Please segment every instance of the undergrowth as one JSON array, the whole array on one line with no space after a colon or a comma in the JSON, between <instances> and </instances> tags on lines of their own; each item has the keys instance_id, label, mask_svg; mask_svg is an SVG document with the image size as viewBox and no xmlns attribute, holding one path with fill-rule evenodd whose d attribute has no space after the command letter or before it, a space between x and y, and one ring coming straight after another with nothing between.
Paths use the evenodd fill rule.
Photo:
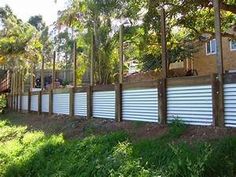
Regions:
<instances>
[{"instance_id":1,"label":"undergrowth","mask_svg":"<svg viewBox=\"0 0 236 177\"><path fill-rule=\"evenodd\" d=\"M36 176L40 177L51 176L66 176L70 177L77 176L84 177L93 176L104 177L108 176L115 177L137 176L144 177L154 176L167 177L184 177L223 176L232 177L236 175L236 138L226 138L218 141L208 142L200 142L189 145L187 142L177 141L187 128L180 122L175 122L169 127L169 132L162 137L153 140L146 140L134 141L125 133L119 132L111 133L101 136L88 135L85 139L69 140L65 140L62 134L56 135L46 135L40 131L28 131L26 127L12 125L6 121L0 121L0 176L12 177L17 176Z\"/></svg>"}]
</instances>

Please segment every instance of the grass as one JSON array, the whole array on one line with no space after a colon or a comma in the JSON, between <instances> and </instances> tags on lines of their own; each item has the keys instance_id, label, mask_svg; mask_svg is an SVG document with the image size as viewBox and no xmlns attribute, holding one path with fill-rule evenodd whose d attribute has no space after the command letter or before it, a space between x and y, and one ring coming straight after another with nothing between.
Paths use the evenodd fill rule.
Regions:
<instances>
[{"instance_id":1,"label":"grass","mask_svg":"<svg viewBox=\"0 0 236 177\"><path fill-rule=\"evenodd\" d=\"M197 142L190 145L188 143L178 140L187 128L181 122L175 121L170 127L168 133L159 138L150 140L146 139L134 142L128 134L121 132L115 132L100 136L91 135L90 129L87 137L83 139L65 140L62 134L46 135L41 131L29 131L26 126L17 126L13 125L6 120L0 122L0 176L13 177L37 176L40 177L51 176L70 177L77 176L84 177L93 176L104 177L108 176L115 177L137 176L144 177L152 176L171 177L201 177L205 176L209 177L222 176L232 177L236 175L236 137L229 137L221 140L208 142Z\"/></svg>"}]
</instances>

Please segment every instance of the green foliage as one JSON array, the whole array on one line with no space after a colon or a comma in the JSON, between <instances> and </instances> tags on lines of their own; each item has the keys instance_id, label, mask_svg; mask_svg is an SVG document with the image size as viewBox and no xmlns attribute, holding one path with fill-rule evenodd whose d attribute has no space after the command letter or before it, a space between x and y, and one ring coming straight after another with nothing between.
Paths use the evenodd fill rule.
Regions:
<instances>
[{"instance_id":1,"label":"green foliage","mask_svg":"<svg viewBox=\"0 0 236 177\"><path fill-rule=\"evenodd\" d=\"M53 50L54 47L53 44L51 37L49 33L49 27L47 26L46 25L41 15L34 15L36 16L31 16L28 21L28 23L35 27L39 36L39 41L42 45L42 57L44 57L44 60L46 64L45 67L47 67L47 62L50 62L51 58L52 58Z\"/></svg>"},{"instance_id":2,"label":"green foliage","mask_svg":"<svg viewBox=\"0 0 236 177\"><path fill-rule=\"evenodd\" d=\"M3 113L4 109L6 108L7 104L6 96L4 95L0 95L0 114Z\"/></svg>"},{"instance_id":3,"label":"green foliage","mask_svg":"<svg viewBox=\"0 0 236 177\"><path fill-rule=\"evenodd\" d=\"M132 145L128 142L123 142L121 143L120 143L116 146L112 155L110 158L111 158L111 162L115 165L116 168L115 169L113 168L110 172L110 176L112 177L129 176L142 177L157 176L157 174L158 174L156 170L151 170L146 168L142 165L141 164L140 159L134 158L132 154L133 153L133 149Z\"/></svg>"},{"instance_id":4,"label":"green foliage","mask_svg":"<svg viewBox=\"0 0 236 177\"><path fill-rule=\"evenodd\" d=\"M31 16L29 20L28 19L28 23L29 23L33 26L39 31L40 31L44 30L46 25L45 24L43 21L43 19L41 15L34 15L36 16Z\"/></svg>"},{"instance_id":5,"label":"green foliage","mask_svg":"<svg viewBox=\"0 0 236 177\"><path fill-rule=\"evenodd\" d=\"M15 71L21 69L30 68L30 63L37 63L37 61L41 60L41 55L42 45L39 39L40 35L34 27L28 23L25 23L16 17L8 6L0 8L0 19L2 27L0 31L0 62L5 65L8 69Z\"/></svg>"}]
</instances>

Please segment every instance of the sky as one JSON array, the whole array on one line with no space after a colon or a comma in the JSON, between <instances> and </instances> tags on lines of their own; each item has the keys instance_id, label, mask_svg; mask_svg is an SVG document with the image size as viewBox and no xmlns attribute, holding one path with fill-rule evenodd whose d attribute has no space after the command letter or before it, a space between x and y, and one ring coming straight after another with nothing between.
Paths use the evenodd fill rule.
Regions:
<instances>
[{"instance_id":1,"label":"sky","mask_svg":"<svg viewBox=\"0 0 236 177\"><path fill-rule=\"evenodd\" d=\"M15 15L19 18L26 22L32 16L37 15L41 15L43 16L43 20L45 21L47 25L51 25L57 18L57 12L58 10L62 10L65 8L66 0L57 0L57 3L55 3L55 0L0 0L0 7L4 7L6 4L9 5Z\"/></svg>"}]
</instances>

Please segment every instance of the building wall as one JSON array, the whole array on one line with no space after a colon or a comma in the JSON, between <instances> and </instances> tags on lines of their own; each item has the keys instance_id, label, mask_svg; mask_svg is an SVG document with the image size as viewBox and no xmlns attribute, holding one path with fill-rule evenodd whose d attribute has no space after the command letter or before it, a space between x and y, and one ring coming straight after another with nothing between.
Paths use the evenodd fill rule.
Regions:
<instances>
[{"instance_id":1,"label":"building wall","mask_svg":"<svg viewBox=\"0 0 236 177\"><path fill-rule=\"evenodd\" d=\"M216 73L216 55L206 55L206 47L204 42L203 45L200 46L199 50L195 55L194 53L193 61L193 65L194 69L196 69L198 73L198 75L208 75L212 73ZM236 51L230 51L230 43L227 37L222 39L223 53L223 57L224 69L225 71L230 70L236 70Z\"/></svg>"}]
</instances>

